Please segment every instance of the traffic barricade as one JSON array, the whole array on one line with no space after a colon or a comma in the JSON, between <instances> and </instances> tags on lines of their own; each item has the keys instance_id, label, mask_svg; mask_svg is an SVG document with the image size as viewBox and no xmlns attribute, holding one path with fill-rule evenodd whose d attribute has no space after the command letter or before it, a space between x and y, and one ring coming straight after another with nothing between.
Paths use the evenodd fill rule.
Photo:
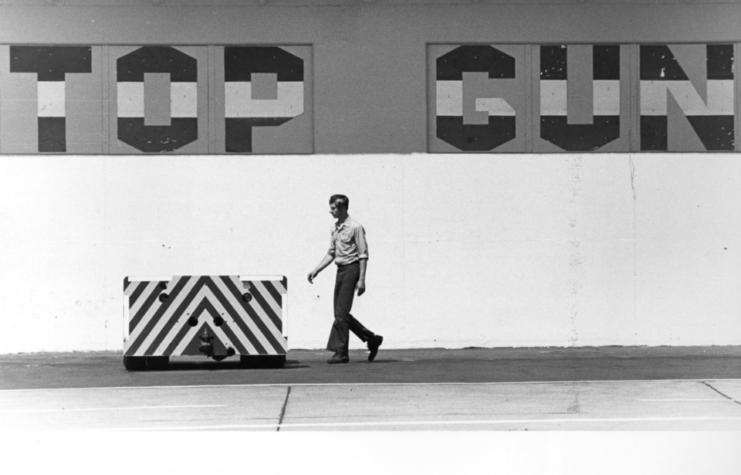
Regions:
<instances>
[{"instance_id":1,"label":"traffic barricade","mask_svg":"<svg viewBox=\"0 0 741 475\"><path fill-rule=\"evenodd\" d=\"M171 356L200 355L220 361L228 357L238 357L243 367L281 367L286 363L287 341L285 335L285 297L287 293L287 280L285 276L175 276L171 277L124 278L124 365L127 370L165 369Z\"/></svg>"}]
</instances>

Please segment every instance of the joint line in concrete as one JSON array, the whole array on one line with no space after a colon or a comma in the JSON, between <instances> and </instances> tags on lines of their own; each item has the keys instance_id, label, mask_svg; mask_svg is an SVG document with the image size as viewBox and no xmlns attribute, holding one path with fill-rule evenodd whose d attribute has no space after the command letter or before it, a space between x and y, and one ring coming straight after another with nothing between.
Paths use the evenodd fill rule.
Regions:
<instances>
[{"instance_id":1,"label":"joint line in concrete","mask_svg":"<svg viewBox=\"0 0 741 475\"><path fill-rule=\"evenodd\" d=\"M280 431L280 428L284 418L290 393L291 391L291 386L288 386L286 395L282 408L276 431Z\"/></svg>"},{"instance_id":2,"label":"joint line in concrete","mask_svg":"<svg viewBox=\"0 0 741 475\"><path fill-rule=\"evenodd\" d=\"M725 398L737 404L741 405L741 401L739 401L725 394L717 389L706 382L705 381L701 381L701 385L702 384L708 387Z\"/></svg>"}]
</instances>

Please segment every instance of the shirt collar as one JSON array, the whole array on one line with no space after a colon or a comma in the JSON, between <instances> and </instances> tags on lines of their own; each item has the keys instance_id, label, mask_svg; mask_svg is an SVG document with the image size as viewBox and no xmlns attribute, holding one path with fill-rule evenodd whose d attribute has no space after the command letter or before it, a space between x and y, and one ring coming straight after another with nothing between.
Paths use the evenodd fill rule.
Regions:
<instances>
[{"instance_id":1,"label":"shirt collar","mask_svg":"<svg viewBox=\"0 0 741 475\"><path fill-rule=\"evenodd\" d=\"M338 231L342 229L344 228L342 227L348 227L350 222L351 222L351 216L350 218L349 214L343 223L338 225L338 224L335 223L335 227Z\"/></svg>"}]
</instances>

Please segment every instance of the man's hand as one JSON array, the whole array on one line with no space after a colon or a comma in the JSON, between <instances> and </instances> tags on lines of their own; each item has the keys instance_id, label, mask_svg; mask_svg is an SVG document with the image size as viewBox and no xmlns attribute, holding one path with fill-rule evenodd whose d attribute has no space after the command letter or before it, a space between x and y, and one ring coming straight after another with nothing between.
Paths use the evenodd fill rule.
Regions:
<instances>
[{"instance_id":1,"label":"man's hand","mask_svg":"<svg viewBox=\"0 0 741 475\"><path fill-rule=\"evenodd\" d=\"M330 254L327 254L316 268L312 271L307 276L309 283L313 284L313 279L315 279L323 269L327 267L334 259L334 255Z\"/></svg>"},{"instance_id":2,"label":"man's hand","mask_svg":"<svg viewBox=\"0 0 741 475\"><path fill-rule=\"evenodd\" d=\"M358 297L359 296L363 295L366 289L365 284L365 282L361 280L362 281L359 281L356 287L357 293Z\"/></svg>"}]
</instances>

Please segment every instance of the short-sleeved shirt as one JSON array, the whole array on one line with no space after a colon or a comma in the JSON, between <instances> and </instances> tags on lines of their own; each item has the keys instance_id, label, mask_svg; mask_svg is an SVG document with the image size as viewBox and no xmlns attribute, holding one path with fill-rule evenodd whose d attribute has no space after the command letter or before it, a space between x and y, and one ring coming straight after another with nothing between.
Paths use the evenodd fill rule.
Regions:
<instances>
[{"instance_id":1,"label":"short-sleeved shirt","mask_svg":"<svg viewBox=\"0 0 741 475\"><path fill-rule=\"evenodd\" d=\"M331 229L331 236L328 254L332 255L335 259L335 263L339 266L350 264L361 259L368 259L368 247L363 226L348 216L344 222L340 225L334 224Z\"/></svg>"}]
</instances>

